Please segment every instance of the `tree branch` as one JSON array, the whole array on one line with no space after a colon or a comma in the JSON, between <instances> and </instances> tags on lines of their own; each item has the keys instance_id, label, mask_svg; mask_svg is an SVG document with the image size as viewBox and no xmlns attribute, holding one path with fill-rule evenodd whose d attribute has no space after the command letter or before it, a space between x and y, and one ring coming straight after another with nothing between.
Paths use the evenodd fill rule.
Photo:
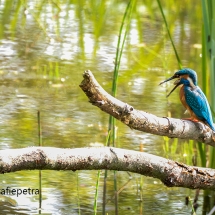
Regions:
<instances>
[{"instance_id":1,"label":"tree branch","mask_svg":"<svg viewBox=\"0 0 215 215\"><path fill-rule=\"evenodd\" d=\"M215 190L215 170L190 166L153 155L141 152L110 147L90 148L62 149L60 148L44 147L28 147L30 148L0 150L0 174L24 170L32 170L36 169L45 170L70 170L74 171L79 170L96 170L103 169L123 171L128 171L160 179L166 186L173 187L173 186L180 187L185 187L193 189L208 189Z\"/></svg>"},{"instance_id":2,"label":"tree branch","mask_svg":"<svg viewBox=\"0 0 215 215\"><path fill-rule=\"evenodd\" d=\"M167 136L173 138L190 139L205 143L212 146L215 146L215 135L211 129L203 124L199 122L194 122L187 120L178 119L163 117L158 117L152 114L142 111L134 109L133 107L113 97L104 90L99 84L94 77L91 71L86 70L83 75L84 79L80 85L81 88L85 93L89 99L89 102L98 107L103 111L113 116L131 128L153 134L163 136Z\"/></svg>"}]
</instances>

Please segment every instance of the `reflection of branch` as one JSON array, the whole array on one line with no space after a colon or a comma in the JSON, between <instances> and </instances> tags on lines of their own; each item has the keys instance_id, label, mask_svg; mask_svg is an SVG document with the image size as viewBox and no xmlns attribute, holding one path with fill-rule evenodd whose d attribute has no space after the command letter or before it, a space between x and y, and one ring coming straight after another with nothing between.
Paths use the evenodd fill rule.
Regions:
<instances>
[{"instance_id":1,"label":"reflection of branch","mask_svg":"<svg viewBox=\"0 0 215 215\"><path fill-rule=\"evenodd\" d=\"M0 172L3 173L13 172L21 170L32 170L36 169L47 170L70 170L74 171L79 170L96 170L103 169L123 171L128 171L160 179L165 185L170 187L174 186L181 187L205 189L215 189L215 170L190 166L185 165L177 162L156 156L141 152L110 147L90 148L66 149L47 147L28 147L30 148L1 150L0 153Z\"/></svg>"},{"instance_id":2,"label":"reflection of branch","mask_svg":"<svg viewBox=\"0 0 215 215\"><path fill-rule=\"evenodd\" d=\"M193 122L188 120L184 120L164 117L158 117L152 114L142 111L134 109L133 107L113 97L104 90L99 84L94 77L90 70L86 70L83 75L84 79L80 85L81 88L85 93L89 99L92 104L98 107L103 111L113 116L131 128L135 129L149 133L163 136L167 136L171 138L193 139L210 145L215 146L215 139L212 130L208 127L199 122Z\"/></svg>"}]
</instances>

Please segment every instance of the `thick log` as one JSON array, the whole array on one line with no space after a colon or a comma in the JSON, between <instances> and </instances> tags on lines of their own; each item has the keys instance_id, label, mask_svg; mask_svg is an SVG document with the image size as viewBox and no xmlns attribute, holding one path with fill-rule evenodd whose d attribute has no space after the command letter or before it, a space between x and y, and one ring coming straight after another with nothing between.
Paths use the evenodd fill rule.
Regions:
<instances>
[{"instance_id":1,"label":"thick log","mask_svg":"<svg viewBox=\"0 0 215 215\"><path fill-rule=\"evenodd\" d=\"M49 147L28 147L30 148L14 149L0 150L0 174L24 170L70 170L74 171L79 170L98 170L102 169L124 171L128 171L160 179L166 186L173 187L173 186L180 187L184 187L194 189L208 189L215 190L215 170L190 166L147 153L110 147L104 147L94 148L96 147L85 148L65 149Z\"/></svg>"}]
</instances>

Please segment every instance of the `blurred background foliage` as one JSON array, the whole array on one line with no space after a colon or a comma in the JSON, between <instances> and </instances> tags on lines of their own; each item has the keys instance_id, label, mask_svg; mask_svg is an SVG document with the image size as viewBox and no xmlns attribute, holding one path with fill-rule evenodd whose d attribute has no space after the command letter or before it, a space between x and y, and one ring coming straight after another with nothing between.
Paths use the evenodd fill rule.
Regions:
<instances>
[{"instance_id":1,"label":"blurred background foliage","mask_svg":"<svg viewBox=\"0 0 215 215\"><path fill-rule=\"evenodd\" d=\"M90 69L104 89L111 93L115 58L119 31L125 11L129 1L121 0L69 0L0 0L0 96L1 100L0 117L0 149L34 146L38 144L37 117L37 111L40 110L43 134L43 146L70 148L104 145L108 134L108 115L97 109L87 102L87 98L79 87L84 69ZM178 118L186 118L185 111L180 103L178 93L173 93L167 100L166 95L172 88L172 82L162 86L157 86L161 81L170 76L180 68L168 35L166 27L157 2L149 0L137 0L134 6L120 64L117 86L116 97L138 109L146 111L161 117L166 116ZM210 102L213 97L212 81L210 58L208 54L207 34L205 28L206 20L210 23L208 28L212 33L213 5L206 4L206 15L202 4L194 0L170 1L160 1L175 46L183 66L191 68L197 72L199 79L199 84L205 91ZM189 197L191 204L196 195L195 191L181 188L167 188L158 180L138 175L121 172L117 174L119 214L190 214L192 209L191 205L185 206L185 198ZM97 171L60 172L50 171L42 171L43 196L42 207L42 213L63 214L92 214L95 197ZM130 129L121 123L116 122L116 146L123 148L146 152L193 165L204 166L209 157L205 157L206 153L213 155L213 150L200 143L156 136ZM23 196L18 198L11 196L9 200L2 197L1 210L19 214L38 213L38 196ZM2 176L1 187L38 188L38 171L23 171ZM110 172L107 179L106 208L106 213L113 214L115 210L114 199L114 185L113 181L114 173ZM103 180L105 172L101 171L98 186L97 207L97 212L102 213ZM197 214L202 214L203 196L200 191Z\"/></svg>"}]
</instances>

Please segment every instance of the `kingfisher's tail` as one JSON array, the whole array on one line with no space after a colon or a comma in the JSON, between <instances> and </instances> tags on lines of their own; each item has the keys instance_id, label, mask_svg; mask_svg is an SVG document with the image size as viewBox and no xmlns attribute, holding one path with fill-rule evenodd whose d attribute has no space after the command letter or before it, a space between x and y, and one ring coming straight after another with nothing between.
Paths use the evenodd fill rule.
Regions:
<instances>
[{"instance_id":1,"label":"kingfisher's tail","mask_svg":"<svg viewBox=\"0 0 215 215\"><path fill-rule=\"evenodd\" d=\"M215 127L213 123L208 123L207 121L208 126L215 132Z\"/></svg>"}]
</instances>

